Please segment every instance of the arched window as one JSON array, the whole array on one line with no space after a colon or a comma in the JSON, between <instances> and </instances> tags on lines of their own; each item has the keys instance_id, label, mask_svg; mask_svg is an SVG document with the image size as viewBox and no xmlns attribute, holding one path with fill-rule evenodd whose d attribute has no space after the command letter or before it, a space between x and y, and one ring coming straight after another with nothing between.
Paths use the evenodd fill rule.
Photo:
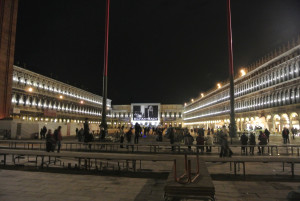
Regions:
<instances>
[{"instance_id":1,"label":"arched window","mask_svg":"<svg viewBox=\"0 0 300 201\"><path fill-rule=\"evenodd\" d=\"M280 77L279 82L283 82L284 80L284 72L282 68L280 70Z\"/></svg>"},{"instance_id":2,"label":"arched window","mask_svg":"<svg viewBox=\"0 0 300 201\"><path fill-rule=\"evenodd\" d=\"M292 62L289 66L288 64L288 75L289 79L293 79L294 75L293 68L293 64Z\"/></svg>"},{"instance_id":3,"label":"arched window","mask_svg":"<svg viewBox=\"0 0 300 201\"><path fill-rule=\"evenodd\" d=\"M286 90L285 95L285 102L286 106L288 104L290 104L290 94L289 90Z\"/></svg>"},{"instance_id":4,"label":"arched window","mask_svg":"<svg viewBox=\"0 0 300 201\"><path fill-rule=\"evenodd\" d=\"M281 102L280 100L280 106L282 106L284 101L284 92L282 91L280 91L280 98Z\"/></svg>"},{"instance_id":5,"label":"arched window","mask_svg":"<svg viewBox=\"0 0 300 201\"><path fill-rule=\"evenodd\" d=\"M298 61L295 62L295 70L294 71L297 78L300 74L300 68L299 70L300 66L300 60L298 57Z\"/></svg>"},{"instance_id":6,"label":"arched window","mask_svg":"<svg viewBox=\"0 0 300 201\"><path fill-rule=\"evenodd\" d=\"M296 98L295 99L298 104L299 102L299 87L297 87L296 90Z\"/></svg>"},{"instance_id":7,"label":"arched window","mask_svg":"<svg viewBox=\"0 0 300 201\"><path fill-rule=\"evenodd\" d=\"M279 106L281 101L280 98L280 92L277 92L276 96L276 100L275 105L278 106Z\"/></svg>"},{"instance_id":8,"label":"arched window","mask_svg":"<svg viewBox=\"0 0 300 201\"><path fill-rule=\"evenodd\" d=\"M284 81L288 80L288 72L287 67L284 67L284 73L283 71L284 74L283 79Z\"/></svg>"}]
</instances>

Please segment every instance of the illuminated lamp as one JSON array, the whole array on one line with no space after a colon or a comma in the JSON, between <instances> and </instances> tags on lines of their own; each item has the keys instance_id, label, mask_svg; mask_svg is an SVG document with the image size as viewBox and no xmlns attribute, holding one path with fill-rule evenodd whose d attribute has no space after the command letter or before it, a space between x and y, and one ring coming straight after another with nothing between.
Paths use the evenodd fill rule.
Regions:
<instances>
[{"instance_id":1,"label":"illuminated lamp","mask_svg":"<svg viewBox=\"0 0 300 201\"><path fill-rule=\"evenodd\" d=\"M245 69L242 69L240 70L241 76L245 76L246 74L246 73Z\"/></svg>"}]
</instances>

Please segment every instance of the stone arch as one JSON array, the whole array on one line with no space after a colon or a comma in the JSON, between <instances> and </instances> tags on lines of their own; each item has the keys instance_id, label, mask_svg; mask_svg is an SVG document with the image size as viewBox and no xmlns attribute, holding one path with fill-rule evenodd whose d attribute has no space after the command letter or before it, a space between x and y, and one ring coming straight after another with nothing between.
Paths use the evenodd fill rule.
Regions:
<instances>
[{"instance_id":1,"label":"stone arch","mask_svg":"<svg viewBox=\"0 0 300 201\"><path fill-rule=\"evenodd\" d=\"M282 125L281 129L282 131L283 127L285 127L289 128L290 127L289 122L290 118L289 120L289 115L286 113L282 113L281 116L281 125Z\"/></svg>"}]
</instances>

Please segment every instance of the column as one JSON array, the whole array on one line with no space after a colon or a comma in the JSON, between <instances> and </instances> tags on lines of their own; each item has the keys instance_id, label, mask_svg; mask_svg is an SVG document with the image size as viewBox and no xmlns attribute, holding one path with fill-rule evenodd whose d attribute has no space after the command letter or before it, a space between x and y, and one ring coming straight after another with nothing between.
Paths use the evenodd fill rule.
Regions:
<instances>
[{"instance_id":1,"label":"column","mask_svg":"<svg viewBox=\"0 0 300 201\"><path fill-rule=\"evenodd\" d=\"M15 38L17 18L18 2L17 0L0 0L0 81L1 79L0 86L0 119L9 118L10 113L11 101L12 81L12 77L14 58L14 54Z\"/></svg>"}]
</instances>

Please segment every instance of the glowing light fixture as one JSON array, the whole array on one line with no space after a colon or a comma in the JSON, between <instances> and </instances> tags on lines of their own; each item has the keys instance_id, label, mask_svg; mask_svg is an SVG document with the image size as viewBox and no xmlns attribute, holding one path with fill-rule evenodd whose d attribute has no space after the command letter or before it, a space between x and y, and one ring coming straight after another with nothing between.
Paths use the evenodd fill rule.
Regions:
<instances>
[{"instance_id":1,"label":"glowing light fixture","mask_svg":"<svg viewBox=\"0 0 300 201\"><path fill-rule=\"evenodd\" d=\"M63 99L63 96L61 95L58 97L61 99Z\"/></svg>"},{"instance_id":2,"label":"glowing light fixture","mask_svg":"<svg viewBox=\"0 0 300 201\"><path fill-rule=\"evenodd\" d=\"M217 85L218 89L221 88L221 84L219 82Z\"/></svg>"},{"instance_id":3,"label":"glowing light fixture","mask_svg":"<svg viewBox=\"0 0 300 201\"><path fill-rule=\"evenodd\" d=\"M242 69L240 70L241 76L245 76L246 74L246 73L245 69Z\"/></svg>"},{"instance_id":4,"label":"glowing light fixture","mask_svg":"<svg viewBox=\"0 0 300 201\"><path fill-rule=\"evenodd\" d=\"M201 97L204 97L204 93L201 93Z\"/></svg>"},{"instance_id":5,"label":"glowing light fixture","mask_svg":"<svg viewBox=\"0 0 300 201\"><path fill-rule=\"evenodd\" d=\"M29 89L28 87L28 92L33 92L33 88L31 86Z\"/></svg>"}]
</instances>

